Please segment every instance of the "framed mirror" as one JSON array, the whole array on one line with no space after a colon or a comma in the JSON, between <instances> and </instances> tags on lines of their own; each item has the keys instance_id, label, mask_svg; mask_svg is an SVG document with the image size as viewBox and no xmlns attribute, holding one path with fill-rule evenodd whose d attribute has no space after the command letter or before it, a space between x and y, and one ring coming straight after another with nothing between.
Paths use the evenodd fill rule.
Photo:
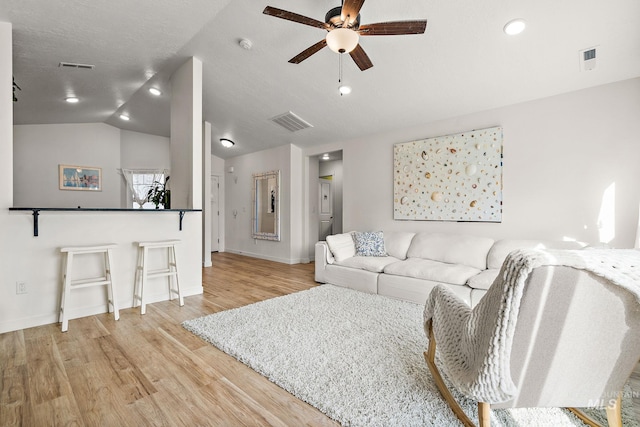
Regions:
<instances>
[{"instance_id":1,"label":"framed mirror","mask_svg":"<svg viewBox=\"0 0 640 427\"><path fill-rule=\"evenodd\" d=\"M260 239L276 241L280 241L280 210L279 206L280 170L253 174L253 218L252 237L256 239Z\"/></svg>"}]
</instances>

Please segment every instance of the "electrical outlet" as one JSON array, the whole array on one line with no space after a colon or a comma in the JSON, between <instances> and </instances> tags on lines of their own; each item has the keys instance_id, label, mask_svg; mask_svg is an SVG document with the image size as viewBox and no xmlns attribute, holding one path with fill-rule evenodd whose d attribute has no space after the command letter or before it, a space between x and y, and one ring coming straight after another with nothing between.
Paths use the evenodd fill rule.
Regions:
<instances>
[{"instance_id":1,"label":"electrical outlet","mask_svg":"<svg viewBox=\"0 0 640 427\"><path fill-rule=\"evenodd\" d=\"M26 282L16 282L16 294L26 294L27 292L27 286Z\"/></svg>"}]
</instances>

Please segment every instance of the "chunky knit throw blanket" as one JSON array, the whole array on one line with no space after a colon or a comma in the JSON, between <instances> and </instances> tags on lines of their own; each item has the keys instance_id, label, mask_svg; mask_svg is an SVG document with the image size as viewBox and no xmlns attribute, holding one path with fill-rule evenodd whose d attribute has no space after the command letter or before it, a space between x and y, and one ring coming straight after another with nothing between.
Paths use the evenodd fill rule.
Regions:
<instances>
[{"instance_id":1,"label":"chunky knit throw blanket","mask_svg":"<svg viewBox=\"0 0 640 427\"><path fill-rule=\"evenodd\" d=\"M503 264L499 275L480 302L472 309L444 286L435 287L426 302L424 313L424 325L428 334L428 322L433 321L433 329L441 362L454 386L469 397L481 402L496 403L507 401L516 395L516 387L510 375L510 356L520 303L527 278L533 269L540 266L565 266L586 270L630 291L640 303L640 250L587 249L574 251L532 250L520 250L510 253Z\"/></svg>"}]
</instances>

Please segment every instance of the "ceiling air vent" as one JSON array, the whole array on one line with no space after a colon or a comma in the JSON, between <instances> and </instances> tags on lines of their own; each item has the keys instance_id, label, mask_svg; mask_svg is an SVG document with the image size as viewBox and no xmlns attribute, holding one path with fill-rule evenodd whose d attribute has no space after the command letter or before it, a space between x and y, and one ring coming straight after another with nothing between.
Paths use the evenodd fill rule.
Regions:
<instances>
[{"instance_id":1,"label":"ceiling air vent","mask_svg":"<svg viewBox=\"0 0 640 427\"><path fill-rule=\"evenodd\" d=\"M596 48L592 47L579 52L580 58L580 67L581 71L589 71L594 69L596 65Z\"/></svg>"},{"instance_id":2,"label":"ceiling air vent","mask_svg":"<svg viewBox=\"0 0 640 427\"><path fill-rule=\"evenodd\" d=\"M58 66L62 68L71 68L82 69L93 70L95 66L94 65L77 63L64 62L60 62Z\"/></svg>"},{"instance_id":3,"label":"ceiling air vent","mask_svg":"<svg viewBox=\"0 0 640 427\"><path fill-rule=\"evenodd\" d=\"M290 110L289 112L276 116L270 119L270 120L279 125L283 127L291 132L294 132L311 127L313 126L292 112Z\"/></svg>"}]
</instances>

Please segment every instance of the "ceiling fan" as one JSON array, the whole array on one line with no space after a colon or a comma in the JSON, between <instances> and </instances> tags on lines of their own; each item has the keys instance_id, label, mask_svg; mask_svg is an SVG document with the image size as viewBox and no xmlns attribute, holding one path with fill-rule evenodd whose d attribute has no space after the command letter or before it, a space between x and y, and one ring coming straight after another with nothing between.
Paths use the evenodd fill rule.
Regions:
<instances>
[{"instance_id":1,"label":"ceiling fan","mask_svg":"<svg viewBox=\"0 0 640 427\"><path fill-rule=\"evenodd\" d=\"M263 10L264 14L318 28L328 31L326 38L311 46L292 58L288 62L298 64L327 46L336 53L348 53L362 71L372 68L373 64L359 43L359 36L403 35L408 34L423 34L426 28L427 20L397 21L360 25L360 10L365 0L344 0L342 6L333 8L327 12L324 22L288 11L268 6Z\"/></svg>"}]
</instances>

